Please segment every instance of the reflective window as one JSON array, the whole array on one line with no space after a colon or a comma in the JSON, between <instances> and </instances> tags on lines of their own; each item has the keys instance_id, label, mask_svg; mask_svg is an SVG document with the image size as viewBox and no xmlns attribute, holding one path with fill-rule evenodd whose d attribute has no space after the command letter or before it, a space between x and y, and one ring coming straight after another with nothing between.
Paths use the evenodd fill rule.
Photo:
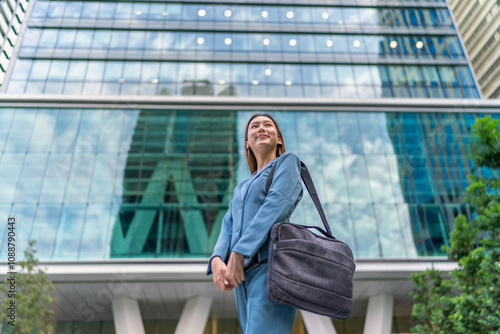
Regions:
<instances>
[{"instance_id":1,"label":"reflective window","mask_svg":"<svg viewBox=\"0 0 500 334\"><path fill-rule=\"evenodd\" d=\"M213 242L185 232L183 222L188 214L183 203L189 203L189 220L196 229L207 229L208 235L219 232L221 216L227 209L233 187L250 176L242 149L245 122L253 112L241 111L157 110L41 109L2 109L0 120L9 127L0 128L0 173L9 176L0 179L0 209L22 221L19 245L35 238L42 259L95 259L142 256L163 257L206 256ZM337 236L349 244L358 258L394 258L441 254L440 247L448 242L447 233L457 213L472 214L462 203L468 173L473 167L469 158L470 127L479 114L415 113L382 113L280 111L277 117L285 139L287 150L298 155L309 168L331 225ZM316 224L314 205L306 192L291 220L299 219L308 224ZM192 94L203 94L208 88L199 82L190 82L182 88ZM206 124L218 124L211 131ZM134 235L134 243L130 242L129 232ZM500 114L491 114L495 118L500 119Z\"/></svg>"},{"instance_id":2,"label":"reflective window","mask_svg":"<svg viewBox=\"0 0 500 334\"><path fill-rule=\"evenodd\" d=\"M262 64L169 62L111 61L23 60L15 68L7 89L7 93L53 93L94 94L116 94L165 95L191 95L194 87L201 84L205 86L203 95L216 95L223 92L217 86L228 84L236 84L240 88L232 87L230 95L249 96L274 96L309 97L314 96L354 98L401 97L477 97L478 93L474 86L470 71L464 66L337 65ZM173 84L162 88L162 84Z\"/></svg>"},{"instance_id":3,"label":"reflective window","mask_svg":"<svg viewBox=\"0 0 500 334\"><path fill-rule=\"evenodd\" d=\"M45 56L48 51L55 53L54 49L72 49L75 56L79 54L88 58L90 48L91 55L102 56L101 50L106 50L116 57L123 57L122 50L141 50L158 51L167 50L187 52L192 52L191 57L200 56L193 52L199 50L214 51L228 58L235 52L254 52L256 58L266 58L269 52L278 54L281 59L301 61L301 56L309 55L310 59L315 59L316 54L320 52L322 61L335 61L335 54L368 57L375 59L381 58L410 59L466 59L457 37L441 36L397 36L343 35L262 33L185 32L168 31L118 30L34 29L28 29L28 37L22 46L21 53L26 56L39 55Z\"/></svg>"},{"instance_id":4,"label":"reflective window","mask_svg":"<svg viewBox=\"0 0 500 334\"><path fill-rule=\"evenodd\" d=\"M33 12L33 19L54 19L65 18L89 20L101 19L134 22L148 21L159 22L198 22L202 23L221 22L253 23L257 22L274 24L323 25L341 26L346 25L352 26L363 25L371 26L376 25L397 27L401 26L410 27L432 27L453 29L451 17L447 9L439 8L422 8L418 9L381 6L369 8L337 6L317 7L265 5L241 5L187 4L129 3L123 2L113 3L88 1L52 2L42 0L37 2Z\"/></svg>"}]
</instances>

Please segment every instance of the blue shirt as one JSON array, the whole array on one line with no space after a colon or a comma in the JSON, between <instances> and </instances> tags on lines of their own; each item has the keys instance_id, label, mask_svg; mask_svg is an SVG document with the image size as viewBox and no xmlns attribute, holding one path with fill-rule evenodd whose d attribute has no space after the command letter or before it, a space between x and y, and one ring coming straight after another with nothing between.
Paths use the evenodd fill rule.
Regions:
<instances>
[{"instance_id":1,"label":"blue shirt","mask_svg":"<svg viewBox=\"0 0 500 334\"><path fill-rule=\"evenodd\" d=\"M261 248L261 259L266 259L268 254L269 232L273 223L288 221L303 195L303 190L300 170L301 170L300 160L294 153L286 152L271 161L262 170L253 173L251 177L241 183L234 189L229 208L223 219L220 233L208 265L207 275L211 275L211 262L214 256L218 256L226 263L232 250L243 255L247 258L252 258ZM265 195L266 181L272 166L277 164L267 198Z\"/></svg>"}]
</instances>

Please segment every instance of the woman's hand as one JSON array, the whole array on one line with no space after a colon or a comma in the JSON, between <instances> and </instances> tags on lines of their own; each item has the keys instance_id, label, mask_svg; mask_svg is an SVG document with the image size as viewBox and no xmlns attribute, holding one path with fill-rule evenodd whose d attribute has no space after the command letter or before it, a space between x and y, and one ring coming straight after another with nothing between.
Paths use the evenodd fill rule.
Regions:
<instances>
[{"instance_id":1,"label":"woman's hand","mask_svg":"<svg viewBox=\"0 0 500 334\"><path fill-rule=\"evenodd\" d=\"M226 273L227 269L226 265L222 260L220 257L217 256L212 259L211 266L213 275L213 279L214 283L218 286L221 291L228 291L232 290L235 286L231 285L226 277Z\"/></svg>"},{"instance_id":2,"label":"woman's hand","mask_svg":"<svg viewBox=\"0 0 500 334\"><path fill-rule=\"evenodd\" d=\"M226 277L229 282L232 286L236 287L240 284L245 280L244 267L244 255L236 252L231 252L228 262L226 273Z\"/></svg>"}]
</instances>

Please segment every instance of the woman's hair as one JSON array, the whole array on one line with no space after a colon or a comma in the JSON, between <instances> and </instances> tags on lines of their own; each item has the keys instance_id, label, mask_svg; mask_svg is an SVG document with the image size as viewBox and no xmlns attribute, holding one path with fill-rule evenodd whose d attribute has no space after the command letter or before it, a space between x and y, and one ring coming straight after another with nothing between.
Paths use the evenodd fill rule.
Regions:
<instances>
[{"instance_id":1,"label":"woman's hair","mask_svg":"<svg viewBox=\"0 0 500 334\"><path fill-rule=\"evenodd\" d=\"M252 115L248 122L246 126L245 133L245 142L248 141L248 129L250 124L253 119L259 116L264 116L269 118L272 120L277 131L278 138L282 139L283 144L277 144L276 149L276 157L278 157L282 154L286 152L285 147L283 136L279 127L277 123L272 116L266 113L256 114ZM251 175L256 171L257 167L257 161L255 156L250 146L246 151L246 155Z\"/></svg>"}]
</instances>

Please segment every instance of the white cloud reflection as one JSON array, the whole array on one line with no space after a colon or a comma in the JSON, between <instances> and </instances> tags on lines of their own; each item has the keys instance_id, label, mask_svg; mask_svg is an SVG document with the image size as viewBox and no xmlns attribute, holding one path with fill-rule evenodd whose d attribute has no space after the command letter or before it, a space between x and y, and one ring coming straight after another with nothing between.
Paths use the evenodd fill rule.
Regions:
<instances>
[{"instance_id":1,"label":"white cloud reflection","mask_svg":"<svg viewBox=\"0 0 500 334\"><path fill-rule=\"evenodd\" d=\"M112 227L122 198L123 174L139 111L73 110L18 109L0 113L0 123L13 125L8 133L0 129L0 144L4 149L0 164L0 178L0 211L6 215L14 215L18 219L20 244L26 244L29 238L37 239L41 258L102 258L108 256ZM287 150L298 155L309 167L335 235L352 246L357 257L416 257L408 207L404 202L398 170L399 166L388 131L385 113L285 112L272 111L284 134ZM238 112L237 123L237 137L239 151L238 184L250 176L246 159L243 140L246 123L254 111ZM319 225L319 219L305 188L304 197L292 218L311 224ZM4 243L6 235L4 229L2 235Z\"/></svg>"},{"instance_id":2,"label":"white cloud reflection","mask_svg":"<svg viewBox=\"0 0 500 334\"><path fill-rule=\"evenodd\" d=\"M4 152L0 157L0 210L7 216L14 216L18 222L18 247L23 250L29 239L37 240L36 248L41 259L52 258L102 258L109 253L108 247L111 227L122 197L122 186L127 154L131 143L139 112L119 110L106 111L100 110L82 110L18 109L0 113L0 124L12 124L8 133L0 132L0 146L4 148ZM5 229L3 230L3 243L6 239ZM11 202L16 203L11 210Z\"/></svg>"}]
</instances>

